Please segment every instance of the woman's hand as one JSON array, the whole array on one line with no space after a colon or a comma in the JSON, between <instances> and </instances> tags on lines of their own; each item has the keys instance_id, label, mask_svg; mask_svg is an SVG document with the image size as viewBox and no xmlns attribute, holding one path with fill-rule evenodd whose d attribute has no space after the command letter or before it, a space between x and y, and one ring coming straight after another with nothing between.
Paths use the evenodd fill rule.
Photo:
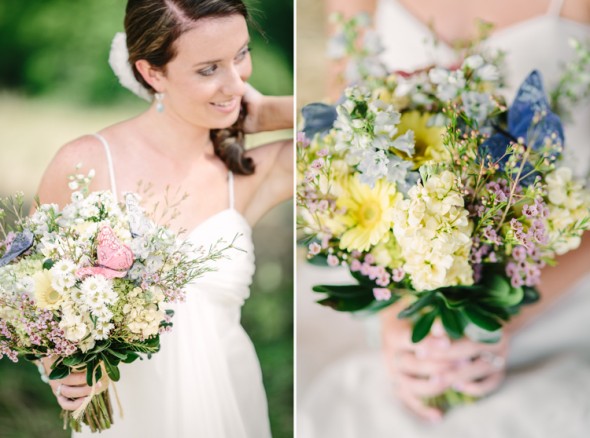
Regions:
<instances>
[{"instance_id":1,"label":"woman's hand","mask_svg":"<svg viewBox=\"0 0 590 438\"><path fill-rule=\"evenodd\" d=\"M451 382L452 389L476 397L482 397L494 391L502 382L505 376L505 367L508 351L508 335L504 334L498 343L478 343L465 338L452 342L449 348L445 351L440 352L440 357L444 360L451 362L455 365L446 378ZM433 354L438 353L433 350Z\"/></svg>"},{"instance_id":2,"label":"woman's hand","mask_svg":"<svg viewBox=\"0 0 590 438\"><path fill-rule=\"evenodd\" d=\"M92 388L86 384L86 371L82 372L76 372L72 373L63 379L55 380L49 380L49 384L59 404L64 410L73 411L77 409L84 403L84 399L92 393ZM54 361L52 358L43 358L42 363L47 375L50 373L51 366ZM101 379L96 385L95 394L103 391L107 386L109 382L105 379Z\"/></svg>"},{"instance_id":3,"label":"woman's hand","mask_svg":"<svg viewBox=\"0 0 590 438\"><path fill-rule=\"evenodd\" d=\"M443 412L436 408L425 405L424 398L439 395L451 388L466 394L480 397L489 393L498 387L504 377L504 367L508 344L506 336L497 344L483 344L474 342L466 338L456 341L450 340L439 323L435 323L430 334L419 343L415 344L411 341L412 328L410 321L397 319L397 314L401 308L394 306L384 314L382 328L383 350L386 364L397 394L404 404L422 418L434 422L442 420Z\"/></svg>"},{"instance_id":4,"label":"woman's hand","mask_svg":"<svg viewBox=\"0 0 590 438\"><path fill-rule=\"evenodd\" d=\"M409 320L396 318L399 310L395 305L385 311L382 321L382 335L384 359L390 375L393 381L396 394L405 405L416 414L422 418L433 422L442 419L442 412L438 409L425 405L423 399L441 394L450 386L449 377L453 367L452 363L435 356L429 356L427 352L438 351L443 351L449 348L450 342L446 336L437 337L430 335L418 344L414 344L411 340L412 326Z\"/></svg>"}]
</instances>

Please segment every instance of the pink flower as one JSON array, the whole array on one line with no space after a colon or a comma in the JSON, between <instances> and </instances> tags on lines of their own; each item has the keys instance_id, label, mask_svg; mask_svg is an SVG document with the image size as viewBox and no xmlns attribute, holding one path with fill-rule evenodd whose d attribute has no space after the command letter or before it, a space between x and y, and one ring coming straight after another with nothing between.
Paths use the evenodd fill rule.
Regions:
<instances>
[{"instance_id":1,"label":"pink flower","mask_svg":"<svg viewBox=\"0 0 590 438\"><path fill-rule=\"evenodd\" d=\"M398 282L402 281L405 276L405 273L403 269L399 268L395 268L393 271L393 280L394 282Z\"/></svg>"},{"instance_id":2,"label":"pink flower","mask_svg":"<svg viewBox=\"0 0 590 438\"><path fill-rule=\"evenodd\" d=\"M310 255L314 256L318 254L321 250L321 246L316 242L312 242L309 246L308 248L309 252Z\"/></svg>"},{"instance_id":3,"label":"pink flower","mask_svg":"<svg viewBox=\"0 0 590 438\"><path fill-rule=\"evenodd\" d=\"M311 163L312 170L313 169L318 169L318 170L324 167L324 160L320 158L315 160Z\"/></svg>"},{"instance_id":4,"label":"pink flower","mask_svg":"<svg viewBox=\"0 0 590 438\"><path fill-rule=\"evenodd\" d=\"M365 257L364 261L369 264L373 264L375 261L375 259L373 255L371 254L367 254Z\"/></svg>"},{"instance_id":5,"label":"pink flower","mask_svg":"<svg viewBox=\"0 0 590 438\"><path fill-rule=\"evenodd\" d=\"M308 147L310 143L310 140L306 138L305 133L301 131L300 130L297 134L297 141L298 145L304 148Z\"/></svg>"},{"instance_id":6,"label":"pink flower","mask_svg":"<svg viewBox=\"0 0 590 438\"><path fill-rule=\"evenodd\" d=\"M526 260L527 253L526 249L522 246L517 246L513 249L512 254L513 258L518 261L522 261Z\"/></svg>"},{"instance_id":7,"label":"pink flower","mask_svg":"<svg viewBox=\"0 0 590 438\"><path fill-rule=\"evenodd\" d=\"M376 284L380 286L385 287L389 285L390 283L390 276L388 273L384 273L376 279Z\"/></svg>"},{"instance_id":8,"label":"pink flower","mask_svg":"<svg viewBox=\"0 0 590 438\"><path fill-rule=\"evenodd\" d=\"M516 288L521 286L525 283L519 275L511 278L511 285Z\"/></svg>"},{"instance_id":9,"label":"pink flower","mask_svg":"<svg viewBox=\"0 0 590 438\"><path fill-rule=\"evenodd\" d=\"M337 257L334 255L330 254L329 256L328 254L327 261L328 265L333 267L338 266L340 262L339 261L338 257Z\"/></svg>"},{"instance_id":10,"label":"pink flower","mask_svg":"<svg viewBox=\"0 0 590 438\"><path fill-rule=\"evenodd\" d=\"M361 270L361 266L362 266L360 261L354 258L350 264L350 269L352 272L356 272Z\"/></svg>"},{"instance_id":11,"label":"pink flower","mask_svg":"<svg viewBox=\"0 0 590 438\"><path fill-rule=\"evenodd\" d=\"M377 301L385 301L390 299L391 297L391 292L389 289L385 288L373 288L373 292L374 296Z\"/></svg>"}]
</instances>

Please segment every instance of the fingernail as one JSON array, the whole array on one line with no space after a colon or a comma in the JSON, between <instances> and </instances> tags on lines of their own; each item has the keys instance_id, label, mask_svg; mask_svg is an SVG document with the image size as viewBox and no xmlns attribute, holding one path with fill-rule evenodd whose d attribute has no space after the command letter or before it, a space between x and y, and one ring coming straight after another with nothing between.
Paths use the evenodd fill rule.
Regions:
<instances>
[{"instance_id":1,"label":"fingernail","mask_svg":"<svg viewBox=\"0 0 590 438\"><path fill-rule=\"evenodd\" d=\"M102 387L102 383L100 380L97 384L97 388L101 388Z\"/></svg>"}]
</instances>

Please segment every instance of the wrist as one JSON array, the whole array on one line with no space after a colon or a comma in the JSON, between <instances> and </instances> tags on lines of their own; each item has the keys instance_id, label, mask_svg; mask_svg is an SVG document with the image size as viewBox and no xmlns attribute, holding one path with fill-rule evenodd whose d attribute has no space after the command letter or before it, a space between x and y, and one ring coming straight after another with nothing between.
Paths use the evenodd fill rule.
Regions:
<instances>
[{"instance_id":1,"label":"wrist","mask_svg":"<svg viewBox=\"0 0 590 438\"><path fill-rule=\"evenodd\" d=\"M260 107L257 123L257 131L270 131L293 128L293 96L263 96Z\"/></svg>"}]
</instances>

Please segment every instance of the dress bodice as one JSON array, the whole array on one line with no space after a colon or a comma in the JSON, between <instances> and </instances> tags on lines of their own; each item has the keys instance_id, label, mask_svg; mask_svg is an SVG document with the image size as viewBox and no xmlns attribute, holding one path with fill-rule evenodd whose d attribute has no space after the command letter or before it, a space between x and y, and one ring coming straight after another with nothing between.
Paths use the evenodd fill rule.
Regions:
<instances>
[{"instance_id":1,"label":"dress bodice","mask_svg":"<svg viewBox=\"0 0 590 438\"><path fill-rule=\"evenodd\" d=\"M209 217L190 231L185 237L194 247L196 251L201 249L206 250L220 242L221 247L234 241L234 247L225 252L222 259L211 262L213 270L194 280L186 289L187 301L192 302L191 295L199 296L199 300L203 299L232 308L236 313L239 322L240 308L249 296L249 289L255 269L254 260L254 248L252 238L251 228L244 216L235 209L234 179L233 173L228 171L228 189L229 207ZM104 146L112 193L118 198L114 164L109 143L101 134L93 134Z\"/></svg>"},{"instance_id":2,"label":"dress bodice","mask_svg":"<svg viewBox=\"0 0 590 438\"><path fill-rule=\"evenodd\" d=\"M249 296L249 289L255 269L254 249L251 229L245 218L235 208L228 208L210 217L195 228L187 235L187 239L197 247L201 246L206 249L221 239L228 243L235 239L234 248L227 250L223 258L214 262L214 270L206 273L188 286L186 292L188 297L193 294L201 295L214 303L219 304L230 309L234 309L238 318L241 306Z\"/></svg>"},{"instance_id":3,"label":"dress bodice","mask_svg":"<svg viewBox=\"0 0 590 438\"><path fill-rule=\"evenodd\" d=\"M590 38L590 26L567 19L559 16L562 0L552 0L547 13L496 31L488 38L487 43L490 47L502 50L506 53L505 63L507 84L506 96L510 102L519 85L534 68L542 73L547 91L551 90L558 80L564 64L574 56L574 52L567 41L572 37L584 42ZM434 45L430 43L434 37L430 28L420 21L396 0L380 0L375 18L375 25L386 47L382 58L390 69L411 71L435 63L439 65L450 65L456 62L455 53L449 45L441 41ZM585 101L573 111L573 120L565 125L566 145L566 162L573 167L578 175L586 174L590 160L590 123L590 105Z\"/></svg>"}]
</instances>

